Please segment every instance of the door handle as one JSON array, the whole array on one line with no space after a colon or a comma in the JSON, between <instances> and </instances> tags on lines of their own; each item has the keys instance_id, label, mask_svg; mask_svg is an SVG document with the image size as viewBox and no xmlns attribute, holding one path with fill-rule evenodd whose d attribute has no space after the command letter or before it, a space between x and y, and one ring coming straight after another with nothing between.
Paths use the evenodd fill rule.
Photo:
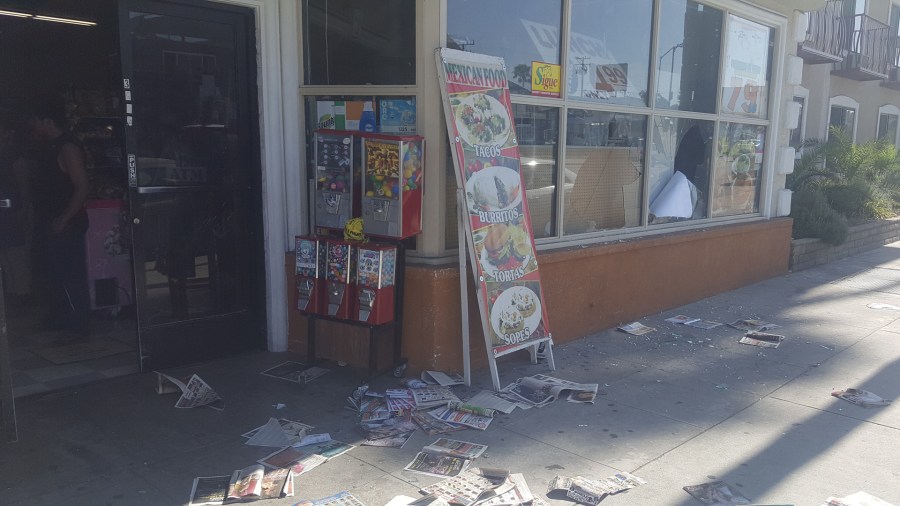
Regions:
<instances>
[{"instance_id":1,"label":"door handle","mask_svg":"<svg viewBox=\"0 0 900 506\"><path fill-rule=\"evenodd\" d=\"M0 199L0 208L11 208L13 207L12 200L10 199Z\"/></svg>"},{"instance_id":2,"label":"door handle","mask_svg":"<svg viewBox=\"0 0 900 506\"><path fill-rule=\"evenodd\" d=\"M134 218L133 220L133 224L138 225L142 222L141 221L140 218Z\"/></svg>"}]
</instances>

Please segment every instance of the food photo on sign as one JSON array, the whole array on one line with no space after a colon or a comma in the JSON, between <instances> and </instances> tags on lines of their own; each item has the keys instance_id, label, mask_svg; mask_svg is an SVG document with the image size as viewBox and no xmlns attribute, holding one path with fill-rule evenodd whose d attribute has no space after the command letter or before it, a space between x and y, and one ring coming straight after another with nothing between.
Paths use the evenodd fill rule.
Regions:
<instances>
[{"instance_id":1,"label":"food photo on sign","mask_svg":"<svg viewBox=\"0 0 900 506\"><path fill-rule=\"evenodd\" d=\"M476 258L487 281L514 281L527 275L537 269L537 262L533 251L532 242L524 219L520 218L515 223L496 223L476 231L473 235Z\"/></svg>"},{"instance_id":2,"label":"food photo on sign","mask_svg":"<svg viewBox=\"0 0 900 506\"><path fill-rule=\"evenodd\" d=\"M478 92L454 94L451 99L456 124L460 137L468 146L476 149L476 154L480 156L491 155L499 155L499 148L505 147L511 138L512 124L507 107L502 102L502 90L487 90ZM481 153L477 151L490 151ZM495 149L486 150L490 147Z\"/></svg>"},{"instance_id":3,"label":"food photo on sign","mask_svg":"<svg viewBox=\"0 0 900 506\"><path fill-rule=\"evenodd\" d=\"M487 283L490 302L490 324L494 346L515 345L533 339L545 337L542 302L539 295L540 291L540 283L536 281L521 281L505 283Z\"/></svg>"}]
</instances>

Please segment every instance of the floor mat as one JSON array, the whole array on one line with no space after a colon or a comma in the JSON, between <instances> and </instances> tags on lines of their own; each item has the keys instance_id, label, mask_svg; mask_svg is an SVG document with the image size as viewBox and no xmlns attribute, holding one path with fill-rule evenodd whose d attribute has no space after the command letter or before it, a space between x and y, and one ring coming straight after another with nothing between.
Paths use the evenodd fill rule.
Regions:
<instances>
[{"instance_id":1,"label":"floor mat","mask_svg":"<svg viewBox=\"0 0 900 506\"><path fill-rule=\"evenodd\" d=\"M84 342L36 349L32 350L37 355L56 364L64 364L89 360L123 353L132 351L132 347L115 340L109 339L101 339Z\"/></svg>"}]
</instances>

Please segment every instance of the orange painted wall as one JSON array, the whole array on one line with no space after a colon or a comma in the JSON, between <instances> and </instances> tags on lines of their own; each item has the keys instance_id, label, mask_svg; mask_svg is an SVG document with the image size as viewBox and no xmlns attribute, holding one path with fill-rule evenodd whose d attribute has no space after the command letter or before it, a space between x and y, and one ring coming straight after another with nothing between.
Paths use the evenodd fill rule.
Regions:
<instances>
[{"instance_id":1,"label":"orange painted wall","mask_svg":"<svg viewBox=\"0 0 900 506\"><path fill-rule=\"evenodd\" d=\"M786 273L788 269L792 220L786 218L674 233L646 238L559 250L538 254L551 328L556 343L563 343L655 313ZM427 369L462 371L462 361L458 266L445 267L407 266L403 335L403 356L408 358L411 372ZM359 367L367 366L367 341L364 330L320 321L317 328L317 353L320 357L344 361ZM469 280L469 305L472 365L477 369L487 365L473 283ZM289 325L289 344L291 351L303 354L306 350L306 320L292 309ZM289 286L293 287L293 254L287 254L285 268ZM382 367L390 366L389 353L380 353ZM390 350L390 338L386 336L380 350ZM289 304L294 308L295 296L292 289Z\"/></svg>"}]
</instances>

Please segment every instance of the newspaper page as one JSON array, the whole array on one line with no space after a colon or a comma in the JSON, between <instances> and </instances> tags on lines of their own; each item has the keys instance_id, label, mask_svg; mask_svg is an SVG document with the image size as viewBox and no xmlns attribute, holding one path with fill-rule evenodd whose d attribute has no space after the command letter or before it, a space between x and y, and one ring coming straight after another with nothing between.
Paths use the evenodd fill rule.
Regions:
<instances>
[{"instance_id":1,"label":"newspaper page","mask_svg":"<svg viewBox=\"0 0 900 506\"><path fill-rule=\"evenodd\" d=\"M411 389L415 404L418 409L421 409L443 405L446 405L451 402L459 402L460 400L448 387L440 386L427 386L429 387Z\"/></svg>"},{"instance_id":2,"label":"newspaper page","mask_svg":"<svg viewBox=\"0 0 900 506\"><path fill-rule=\"evenodd\" d=\"M834 391L831 395L866 408L879 407L888 405L893 401L884 399L874 393L861 389L849 388L844 390Z\"/></svg>"},{"instance_id":3,"label":"newspaper page","mask_svg":"<svg viewBox=\"0 0 900 506\"><path fill-rule=\"evenodd\" d=\"M746 331L756 331L760 332L777 328L780 326L775 324L756 319L740 319L728 324L730 327Z\"/></svg>"},{"instance_id":4,"label":"newspaper page","mask_svg":"<svg viewBox=\"0 0 900 506\"><path fill-rule=\"evenodd\" d=\"M295 444L301 440L314 427L296 421L280 418L277 420L282 431L290 442L289 444ZM241 436L247 439L252 439L257 433L268 425L268 421L267 424L256 428L243 434ZM286 444L279 446L287 446ZM245 444L250 444L249 442Z\"/></svg>"},{"instance_id":5,"label":"newspaper page","mask_svg":"<svg viewBox=\"0 0 900 506\"><path fill-rule=\"evenodd\" d=\"M449 375L445 373L437 371L424 371L421 375L422 380L432 385L436 384L442 386L451 386L464 384L465 381L463 377L458 374Z\"/></svg>"},{"instance_id":6,"label":"newspaper page","mask_svg":"<svg viewBox=\"0 0 900 506\"><path fill-rule=\"evenodd\" d=\"M229 485L231 480L231 476L214 476L212 477L199 477L195 478L192 486L191 497L189 502L189 506L209 505L222 505L227 495Z\"/></svg>"},{"instance_id":7,"label":"newspaper page","mask_svg":"<svg viewBox=\"0 0 900 506\"><path fill-rule=\"evenodd\" d=\"M417 426L430 436L465 430L467 427L463 425L445 422L434 417L427 413L419 412L412 412L412 419Z\"/></svg>"},{"instance_id":8,"label":"newspaper page","mask_svg":"<svg viewBox=\"0 0 900 506\"><path fill-rule=\"evenodd\" d=\"M665 319L666 323L667 322L678 324L685 324L695 322L700 320L700 318L696 318L684 315L678 315L676 316Z\"/></svg>"},{"instance_id":9,"label":"newspaper page","mask_svg":"<svg viewBox=\"0 0 900 506\"><path fill-rule=\"evenodd\" d=\"M411 437L413 435L414 431L403 433L393 436L374 439L367 439L360 443L358 443L362 446L386 447L391 448L402 448Z\"/></svg>"},{"instance_id":10,"label":"newspaper page","mask_svg":"<svg viewBox=\"0 0 900 506\"><path fill-rule=\"evenodd\" d=\"M452 455L422 451L418 453L414 459L403 469L409 471L443 478L457 476L468 467L470 460Z\"/></svg>"},{"instance_id":11,"label":"newspaper page","mask_svg":"<svg viewBox=\"0 0 900 506\"><path fill-rule=\"evenodd\" d=\"M722 323L706 320L702 320L698 319L690 322L685 322L685 325L706 330L712 329L717 327L722 326Z\"/></svg>"},{"instance_id":12,"label":"newspaper page","mask_svg":"<svg viewBox=\"0 0 900 506\"><path fill-rule=\"evenodd\" d=\"M433 495L455 505L469 506L481 499L504 493L510 489L511 485L507 485L506 477L499 479L492 479L485 476L476 468L465 470L457 476L420 489L423 494Z\"/></svg>"},{"instance_id":13,"label":"newspaper page","mask_svg":"<svg viewBox=\"0 0 900 506\"><path fill-rule=\"evenodd\" d=\"M597 505L608 493L603 490L600 486L581 476L576 476L573 478L561 476L556 476L551 481L547 491L560 490L565 491L566 496L578 502L593 505Z\"/></svg>"},{"instance_id":14,"label":"newspaper page","mask_svg":"<svg viewBox=\"0 0 900 506\"><path fill-rule=\"evenodd\" d=\"M644 325L639 322L634 322L617 327L618 329L633 335L642 335L656 330L655 328L649 327Z\"/></svg>"},{"instance_id":15,"label":"newspaper page","mask_svg":"<svg viewBox=\"0 0 900 506\"><path fill-rule=\"evenodd\" d=\"M295 504L294 506L365 506L364 504L351 494L348 492L344 491L337 494L327 497L315 500L305 500Z\"/></svg>"},{"instance_id":16,"label":"newspaper page","mask_svg":"<svg viewBox=\"0 0 900 506\"><path fill-rule=\"evenodd\" d=\"M493 420L491 417L479 415L465 411L448 408L438 408L428 413L435 418L447 422L463 425L480 430L486 430Z\"/></svg>"},{"instance_id":17,"label":"newspaper page","mask_svg":"<svg viewBox=\"0 0 900 506\"><path fill-rule=\"evenodd\" d=\"M484 445L456 440L445 438L440 438L433 443L423 448L424 452L441 453L471 460L475 459L482 455L487 448L487 445Z\"/></svg>"},{"instance_id":18,"label":"newspaper page","mask_svg":"<svg viewBox=\"0 0 900 506\"><path fill-rule=\"evenodd\" d=\"M261 372L262 375L297 383L305 383L301 376L306 367L304 364L291 361L288 361Z\"/></svg>"},{"instance_id":19,"label":"newspaper page","mask_svg":"<svg viewBox=\"0 0 900 506\"><path fill-rule=\"evenodd\" d=\"M205 382L198 375L194 374L187 383L181 397L178 400L175 405L176 408L191 408L199 406L206 406L220 411L224 410L224 402L218 394Z\"/></svg>"},{"instance_id":20,"label":"newspaper page","mask_svg":"<svg viewBox=\"0 0 900 506\"><path fill-rule=\"evenodd\" d=\"M486 390L483 390L465 402L467 405L476 406L493 410L509 414L517 407L517 403L506 400Z\"/></svg>"},{"instance_id":21,"label":"newspaper page","mask_svg":"<svg viewBox=\"0 0 900 506\"><path fill-rule=\"evenodd\" d=\"M781 343L785 336L775 334L753 331L748 331L739 341L739 343L749 345L768 348L777 348Z\"/></svg>"},{"instance_id":22,"label":"newspaper page","mask_svg":"<svg viewBox=\"0 0 900 506\"><path fill-rule=\"evenodd\" d=\"M822 506L893 506L889 503L864 491L860 491L842 498L829 497Z\"/></svg>"},{"instance_id":23,"label":"newspaper page","mask_svg":"<svg viewBox=\"0 0 900 506\"><path fill-rule=\"evenodd\" d=\"M508 481L514 486L511 489L490 499L480 502L478 506L502 506L526 504L532 502L535 498L527 484L523 475L519 473L509 474Z\"/></svg>"},{"instance_id":24,"label":"newspaper page","mask_svg":"<svg viewBox=\"0 0 900 506\"><path fill-rule=\"evenodd\" d=\"M325 368L319 367L311 367L301 371L298 380L299 384L305 384L329 372L330 370Z\"/></svg>"},{"instance_id":25,"label":"newspaper page","mask_svg":"<svg viewBox=\"0 0 900 506\"><path fill-rule=\"evenodd\" d=\"M748 505L752 503L749 500L732 487L726 483L721 481L717 481L696 485L682 487L686 492L705 505Z\"/></svg>"},{"instance_id":26,"label":"newspaper page","mask_svg":"<svg viewBox=\"0 0 900 506\"><path fill-rule=\"evenodd\" d=\"M410 419L403 419L393 418L380 423L362 423L358 425L358 428L368 440L373 440L390 437L395 437L408 432L413 432L417 429L417 425L413 423Z\"/></svg>"}]
</instances>

